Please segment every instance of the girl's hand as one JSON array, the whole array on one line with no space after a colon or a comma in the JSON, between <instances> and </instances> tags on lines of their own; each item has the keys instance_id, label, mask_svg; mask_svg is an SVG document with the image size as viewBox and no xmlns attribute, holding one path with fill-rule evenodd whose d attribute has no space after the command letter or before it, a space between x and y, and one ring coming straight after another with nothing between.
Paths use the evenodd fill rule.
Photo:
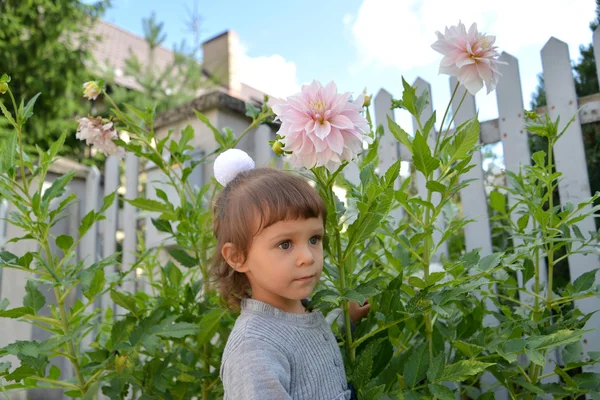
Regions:
<instances>
[{"instance_id":1,"label":"girl's hand","mask_svg":"<svg viewBox=\"0 0 600 400\"><path fill-rule=\"evenodd\" d=\"M370 305L367 299L364 305L360 307L359 303L350 301L349 304L349 309L350 317L353 322L357 322L364 318L368 315L370 309Z\"/></svg>"}]
</instances>

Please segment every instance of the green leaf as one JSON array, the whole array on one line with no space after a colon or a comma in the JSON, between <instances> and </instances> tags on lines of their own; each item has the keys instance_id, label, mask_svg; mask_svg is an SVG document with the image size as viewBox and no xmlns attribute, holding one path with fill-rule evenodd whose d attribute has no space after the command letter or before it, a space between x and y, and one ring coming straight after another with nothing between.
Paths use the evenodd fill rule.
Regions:
<instances>
[{"instance_id":1,"label":"green leaf","mask_svg":"<svg viewBox=\"0 0 600 400\"><path fill-rule=\"evenodd\" d=\"M582 337L584 332L582 331L561 330L549 335L545 336L541 336L531 337L527 339L528 347L532 349L541 350L562 346L577 341Z\"/></svg>"},{"instance_id":2,"label":"green leaf","mask_svg":"<svg viewBox=\"0 0 600 400\"><path fill-rule=\"evenodd\" d=\"M214 336L220 325L222 318L226 315L227 311L223 309L214 309L203 315L201 320L199 324L200 330L197 339L197 345L200 346L205 344L209 342Z\"/></svg>"},{"instance_id":3,"label":"green leaf","mask_svg":"<svg viewBox=\"0 0 600 400\"><path fill-rule=\"evenodd\" d=\"M453 347L457 348L459 350L469 358L473 358L480 354L484 349L483 347L473 344L467 343L457 340L452 343Z\"/></svg>"},{"instance_id":4,"label":"green leaf","mask_svg":"<svg viewBox=\"0 0 600 400\"><path fill-rule=\"evenodd\" d=\"M4 375L7 371L8 372L11 366L11 363L9 362L3 362L1 363L0 364L0 376Z\"/></svg>"},{"instance_id":5,"label":"green leaf","mask_svg":"<svg viewBox=\"0 0 600 400\"><path fill-rule=\"evenodd\" d=\"M366 296L360 293L353 289L346 289L345 293L341 296L344 298L350 301L356 302L360 304L364 304L366 297Z\"/></svg>"},{"instance_id":6,"label":"green leaf","mask_svg":"<svg viewBox=\"0 0 600 400\"><path fill-rule=\"evenodd\" d=\"M525 352L530 361L540 366L544 366L546 362L543 353L540 351L530 349L526 349Z\"/></svg>"},{"instance_id":7,"label":"green leaf","mask_svg":"<svg viewBox=\"0 0 600 400\"><path fill-rule=\"evenodd\" d=\"M474 376L485 370L487 368L495 364L491 363L487 363L471 360L463 360L456 363L446 366L445 370L440 381L462 382L470 377Z\"/></svg>"},{"instance_id":8,"label":"green leaf","mask_svg":"<svg viewBox=\"0 0 600 400\"><path fill-rule=\"evenodd\" d=\"M48 378L54 380L58 380L60 377L61 372L59 368L55 365L52 365L49 372Z\"/></svg>"},{"instance_id":9,"label":"green leaf","mask_svg":"<svg viewBox=\"0 0 600 400\"><path fill-rule=\"evenodd\" d=\"M110 298L118 305L130 311L135 315L137 315L137 307L136 302L134 297L126 293L117 292L113 290L111 290Z\"/></svg>"},{"instance_id":10,"label":"green leaf","mask_svg":"<svg viewBox=\"0 0 600 400\"><path fill-rule=\"evenodd\" d=\"M397 179L398 178L401 166L401 160L397 160L396 162L389 167L385 174L385 180L387 187L394 187L394 183Z\"/></svg>"},{"instance_id":11,"label":"green leaf","mask_svg":"<svg viewBox=\"0 0 600 400\"><path fill-rule=\"evenodd\" d=\"M446 189L447 190L446 186L439 182L430 180L426 184L427 189L428 189L434 192L445 193Z\"/></svg>"},{"instance_id":12,"label":"green leaf","mask_svg":"<svg viewBox=\"0 0 600 400\"><path fill-rule=\"evenodd\" d=\"M197 334L200 328L195 324L184 322L180 322L169 325L155 333L157 335L166 338L182 338L186 336Z\"/></svg>"},{"instance_id":13,"label":"green leaf","mask_svg":"<svg viewBox=\"0 0 600 400\"><path fill-rule=\"evenodd\" d=\"M28 279L26 286L26 294L23 300L24 307L29 307L34 310L35 315L45 304L45 298L43 294L38 290L37 285L34 281Z\"/></svg>"},{"instance_id":14,"label":"green leaf","mask_svg":"<svg viewBox=\"0 0 600 400\"><path fill-rule=\"evenodd\" d=\"M485 272L490 270L493 269L499 265L501 260L504 253L500 252L498 253L494 253L487 256L481 259L478 266L478 269Z\"/></svg>"},{"instance_id":15,"label":"green leaf","mask_svg":"<svg viewBox=\"0 0 600 400\"><path fill-rule=\"evenodd\" d=\"M592 390L597 392L600 391L600 374L588 372L584 372L577 375L572 378L577 384L579 388L588 390Z\"/></svg>"},{"instance_id":16,"label":"green leaf","mask_svg":"<svg viewBox=\"0 0 600 400\"><path fill-rule=\"evenodd\" d=\"M75 174L75 170L71 170L71 171L53 181L51 185L44 193L42 197L42 204L47 205L49 201L62 195L66 186L73 178Z\"/></svg>"},{"instance_id":17,"label":"green leaf","mask_svg":"<svg viewBox=\"0 0 600 400\"><path fill-rule=\"evenodd\" d=\"M104 197L103 201L103 205L99 211L99 213L103 213L113 204L115 200L117 195L117 191L115 191Z\"/></svg>"},{"instance_id":18,"label":"green leaf","mask_svg":"<svg viewBox=\"0 0 600 400\"><path fill-rule=\"evenodd\" d=\"M20 367L16 368L13 372L6 376L6 380L9 381L13 381L18 382L25 378L36 375L38 373L35 369L28 365L21 365Z\"/></svg>"},{"instance_id":19,"label":"green leaf","mask_svg":"<svg viewBox=\"0 0 600 400\"><path fill-rule=\"evenodd\" d=\"M434 171L439 167L439 160L431 155L431 151L424 136L418 132L415 136L413 143L414 148L413 159L414 165L417 170L423 173L424 176L427 177Z\"/></svg>"},{"instance_id":20,"label":"green leaf","mask_svg":"<svg viewBox=\"0 0 600 400\"><path fill-rule=\"evenodd\" d=\"M473 118L460 125L455 134L452 148L454 149L454 154L451 154L451 161L464 159L474 148L479 138L480 127L479 122L476 118Z\"/></svg>"},{"instance_id":21,"label":"green leaf","mask_svg":"<svg viewBox=\"0 0 600 400\"><path fill-rule=\"evenodd\" d=\"M181 282L182 274L179 268L174 264L170 261L169 261L165 267L164 266L163 270L165 274L172 286L176 287L180 287L179 286Z\"/></svg>"},{"instance_id":22,"label":"green leaf","mask_svg":"<svg viewBox=\"0 0 600 400\"><path fill-rule=\"evenodd\" d=\"M445 365L445 355L442 351L434 358L433 362L429 367L427 373L427 378L429 382L437 382L442 375Z\"/></svg>"},{"instance_id":23,"label":"green leaf","mask_svg":"<svg viewBox=\"0 0 600 400\"><path fill-rule=\"evenodd\" d=\"M524 214L524 215L520 217L517 221L517 224L520 230L524 230L527 226L529 222L529 218L530 218L529 214Z\"/></svg>"},{"instance_id":24,"label":"green leaf","mask_svg":"<svg viewBox=\"0 0 600 400\"><path fill-rule=\"evenodd\" d=\"M224 138L220 132L213 126L208 118L203 114L196 110L194 110L195 113L198 119L206 125L212 132L216 142L222 147L225 148L226 146L226 142Z\"/></svg>"},{"instance_id":25,"label":"green leaf","mask_svg":"<svg viewBox=\"0 0 600 400\"><path fill-rule=\"evenodd\" d=\"M491 207L495 210L501 214L505 214L506 212L506 196L497 191L493 191L490 193L490 197Z\"/></svg>"},{"instance_id":26,"label":"green leaf","mask_svg":"<svg viewBox=\"0 0 600 400\"><path fill-rule=\"evenodd\" d=\"M427 286L423 280L415 276L411 276L410 278L409 276L408 282L410 285L420 289L424 289Z\"/></svg>"},{"instance_id":27,"label":"green leaf","mask_svg":"<svg viewBox=\"0 0 600 400\"><path fill-rule=\"evenodd\" d=\"M15 168L15 162L17 151L17 131L12 131L6 136L8 136L6 140L0 142L1 147L0 150L0 173L7 173Z\"/></svg>"},{"instance_id":28,"label":"green leaf","mask_svg":"<svg viewBox=\"0 0 600 400\"><path fill-rule=\"evenodd\" d=\"M111 331L111 335L112 349L113 349L118 345L128 340L128 338L134 327L134 322L130 319L123 319L114 323Z\"/></svg>"},{"instance_id":29,"label":"green leaf","mask_svg":"<svg viewBox=\"0 0 600 400\"><path fill-rule=\"evenodd\" d=\"M260 113L260 109L259 109L250 103L248 102L245 103L246 109L246 114L244 115L251 117L252 119L256 119Z\"/></svg>"},{"instance_id":30,"label":"green leaf","mask_svg":"<svg viewBox=\"0 0 600 400\"><path fill-rule=\"evenodd\" d=\"M12 309L0 311L0 317L3 318L19 318L25 315L31 314L35 314L33 308L29 307L20 307Z\"/></svg>"},{"instance_id":31,"label":"green leaf","mask_svg":"<svg viewBox=\"0 0 600 400\"><path fill-rule=\"evenodd\" d=\"M168 207L163 203L154 200L143 198L137 198L132 200L126 199L124 200L132 205L137 208L148 211L155 212L167 213L173 210L169 207Z\"/></svg>"},{"instance_id":32,"label":"green leaf","mask_svg":"<svg viewBox=\"0 0 600 400\"><path fill-rule=\"evenodd\" d=\"M4 115L13 126L13 127L17 127L17 125L12 115L4 105L1 101L0 104L0 108L2 111ZM15 134L16 136L16 131Z\"/></svg>"},{"instance_id":33,"label":"green leaf","mask_svg":"<svg viewBox=\"0 0 600 400\"><path fill-rule=\"evenodd\" d=\"M532 155L532 158L536 165L537 165L540 167L544 168L546 163L545 161L546 159L546 153L543 151L538 151Z\"/></svg>"},{"instance_id":34,"label":"green leaf","mask_svg":"<svg viewBox=\"0 0 600 400\"><path fill-rule=\"evenodd\" d=\"M168 253L183 266L189 268L195 267L199 264L199 260L193 257L184 249L180 247L173 247L168 249Z\"/></svg>"},{"instance_id":35,"label":"green leaf","mask_svg":"<svg viewBox=\"0 0 600 400\"><path fill-rule=\"evenodd\" d=\"M429 366L429 356L427 343L422 343L414 349L412 354L404 368L404 376L406 384L411 388L414 388L425 376Z\"/></svg>"},{"instance_id":36,"label":"green leaf","mask_svg":"<svg viewBox=\"0 0 600 400\"><path fill-rule=\"evenodd\" d=\"M30 118L33 114L33 108L38 98L41 94L42 93L38 93L32 98L31 98L23 110L22 114L22 118L21 116L23 122Z\"/></svg>"},{"instance_id":37,"label":"green leaf","mask_svg":"<svg viewBox=\"0 0 600 400\"><path fill-rule=\"evenodd\" d=\"M93 299L97 295L104 289L105 279L105 274L103 269L95 269L97 270L87 269L82 274L82 290L85 297L89 300Z\"/></svg>"},{"instance_id":38,"label":"green leaf","mask_svg":"<svg viewBox=\"0 0 600 400\"><path fill-rule=\"evenodd\" d=\"M429 384L428 386L432 394L441 400L455 400L456 398L454 392L447 387L442 385L436 384Z\"/></svg>"},{"instance_id":39,"label":"green leaf","mask_svg":"<svg viewBox=\"0 0 600 400\"><path fill-rule=\"evenodd\" d=\"M87 233L98 217L95 211L92 210L83 217L81 224L78 230L79 236L83 236Z\"/></svg>"},{"instance_id":40,"label":"green leaf","mask_svg":"<svg viewBox=\"0 0 600 400\"><path fill-rule=\"evenodd\" d=\"M162 219L156 219L152 218L151 221L158 231L161 232L169 233L173 234L173 229L170 222L166 220Z\"/></svg>"},{"instance_id":41,"label":"green leaf","mask_svg":"<svg viewBox=\"0 0 600 400\"><path fill-rule=\"evenodd\" d=\"M583 274L578 277L573 283L573 292L574 294L583 292L589 290L595 282L595 277L598 269L594 269Z\"/></svg>"},{"instance_id":42,"label":"green leaf","mask_svg":"<svg viewBox=\"0 0 600 400\"><path fill-rule=\"evenodd\" d=\"M536 394L543 395L546 393L538 386L532 384L520 378L515 380L516 383L531 392Z\"/></svg>"},{"instance_id":43,"label":"green leaf","mask_svg":"<svg viewBox=\"0 0 600 400\"><path fill-rule=\"evenodd\" d=\"M570 387L574 388L578 387L577 383L564 371L558 366L556 366L554 370L554 372L562 378L568 387Z\"/></svg>"},{"instance_id":44,"label":"green leaf","mask_svg":"<svg viewBox=\"0 0 600 400\"><path fill-rule=\"evenodd\" d=\"M523 266L524 266L523 273L523 282L526 283L532 278L534 277L535 273L535 268L532 260L528 258L527 257L524 261Z\"/></svg>"},{"instance_id":45,"label":"green leaf","mask_svg":"<svg viewBox=\"0 0 600 400\"><path fill-rule=\"evenodd\" d=\"M68 235L61 235L56 238L56 243L57 247L58 247L66 253L71 247L73 245L74 241L72 237Z\"/></svg>"},{"instance_id":46,"label":"green leaf","mask_svg":"<svg viewBox=\"0 0 600 400\"><path fill-rule=\"evenodd\" d=\"M369 383L373 370L374 359L383 340L371 341L367 346L359 355L356 363L353 368L350 380L357 389L360 389L364 387Z\"/></svg>"},{"instance_id":47,"label":"green leaf","mask_svg":"<svg viewBox=\"0 0 600 400\"><path fill-rule=\"evenodd\" d=\"M562 350L562 356L563 360L566 364L577 363L582 361L584 352L583 346L580 340L572 343L565 346Z\"/></svg>"},{"instance_id":48,"label":"green leaf","mask_svg":"<svg viewBox=\"0 0 600 400\"><path fill-rule=\"evenodd\" d=\"M388 126L390 131L395 138L397 140L401 143L408 149L411 154L413 153L413 144L411 139L407 132L404 130L394 121L387 115Z\"/></svg>"}]
</instances>

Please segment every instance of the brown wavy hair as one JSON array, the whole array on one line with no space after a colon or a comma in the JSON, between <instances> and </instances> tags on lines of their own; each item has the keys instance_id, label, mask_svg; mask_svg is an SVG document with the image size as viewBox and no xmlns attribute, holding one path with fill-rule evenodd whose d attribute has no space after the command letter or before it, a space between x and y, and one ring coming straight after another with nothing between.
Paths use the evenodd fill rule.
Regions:
<instances>
[{"instance_id":1,"label":"brown wavy hair","mask_svg":"<svg viewBox=\"0 0 600 400\"><path fill-rule=\"evenodd\" d=\"M254 237L262 230L279 221L314 218L321 218L325 226L326 214L326 206L316 190L304 178L272 168L258 168L239 174L225 186L215 201L213 208L213 229L217 244L210 265L211 275L219 286L221 302L232 311L239 311L241 300L251 296L250 284L245 274L235 271L222 256L221 249L227 243L232 243L246 259Z\"/></svg>"}]
</instances>

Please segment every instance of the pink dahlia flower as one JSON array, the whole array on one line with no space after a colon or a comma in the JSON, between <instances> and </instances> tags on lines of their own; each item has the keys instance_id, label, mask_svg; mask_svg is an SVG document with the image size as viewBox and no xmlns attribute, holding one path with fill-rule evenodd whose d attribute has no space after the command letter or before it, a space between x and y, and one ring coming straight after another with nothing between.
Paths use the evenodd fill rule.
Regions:
<instances>
[{"instance_id":1,"label":"pink dahlia flower","mask_svg":"<svg viewBox=\"0 0 600 400\"><path fill-rule=\"evenodd\" d=\"M121 157L124 156L124 149L117 146L113 141L118 138L117 132L112 122L105 122L99 117L95 118L80 118L76 137L81 140L85 140L87 145L91 145L99 151L103 152L106 155L116 155Z\"/></svg>"},{"instance_id":2,"label":"pink dahlia flower","mask_svg":"<svg viewBox=\"0 0 600 400\"><path fill-rule=\"evenodd\" d=\"M467 32L464 24L460 22L457 26L446 27L444 35L437 31L438 40L430 46L444 56L440 64L439 72L457 77L458 81L474 96L483 86L484 81L488 94L494 90L501 75L498 71L498 65L504 63L497 60L498 55L497 46L493 46L495 41L495 36L482 34L477 31L477 26L474 22Z\"/></svg>"},{"instance_id":3,"label":"pink dahlia flower","mask_svg":"<svg viewBox=\"0 0 600 400\"><path fill-rule=\"evenodd\" d=\"M281 123L278 133L284 146L284 150L291 153L291 163L296 166L302 166L308 169L318 166L325 166L331 171L335 171L342 162L352 160L363 148L363 141L371 142L371 138L365 135L370 131L368 123L361 113L364 101L364 95L359 95L355 101L350 101L351 93L338 94L336 85L333 81L324 87L317 81L313 81L310 85L302 85L301 92L287 98L285 102L273 106L274 111Z\"/></svg>"}]
</instances>

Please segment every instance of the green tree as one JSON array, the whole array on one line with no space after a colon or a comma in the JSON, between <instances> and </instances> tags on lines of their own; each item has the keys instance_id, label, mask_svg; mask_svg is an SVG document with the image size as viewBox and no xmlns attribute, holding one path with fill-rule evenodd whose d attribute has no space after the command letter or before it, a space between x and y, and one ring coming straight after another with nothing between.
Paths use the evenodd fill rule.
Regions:
<instances>
[{"instance_id":1,"label":"green tree","mask_svg":"<svg viewBox=\"0 0 600 400\"><path fill-rule=\"evenodd\" d=\"M30 98L38 92L42 93L36 104L35 114L29 122L27 131L24 136L24 147L30 147L36 145L48 150L50 144L56 141L63 130L75 131L77 124L75 116L88 114L90 106L81 100L82 83L87 80L86 63L90 56L90 45L96 40L90 32L92 24L110 5L110 0L100 0L91 5L85 4L78 0L5 0L0 3L0 72L14 76L11 87L16 99ZM68 135L63 151L78 156L82 154L82 143L73 135ZM0 138L6 138L9 130L5 124L0 130Z\"/></svg>"}]
</instances>

